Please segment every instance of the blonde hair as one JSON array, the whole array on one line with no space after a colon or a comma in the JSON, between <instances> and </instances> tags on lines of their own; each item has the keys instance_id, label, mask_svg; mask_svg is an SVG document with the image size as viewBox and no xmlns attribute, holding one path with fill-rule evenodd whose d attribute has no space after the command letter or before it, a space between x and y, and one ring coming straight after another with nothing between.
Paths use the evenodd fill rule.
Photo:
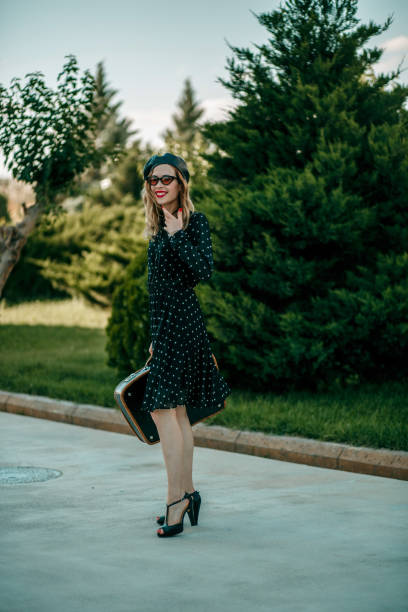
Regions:
<instances>
[{"instance_id":1,"label":"blonde hair","mask_svg":"<svg viewBox=\"0 0 408 612\"><path fill-rule=\"evenodd\" d=\"M142 198L144 203L146 226L145 224L144 237L149 239L156 236L159 230L159 215L160 205L156 202L151 190L151 186L145 180L142 192ZM174 169L179 180L180 187L179 196L179 205L182 209L182 216L183 222L182 229L184 230L188 225L191 212L194 212L195 208L190 198L189 191L189 186L184 177L178 169L172 166ZM152 168L152 170L150 174L154 173Z\"/></svg>"}]
</instances>

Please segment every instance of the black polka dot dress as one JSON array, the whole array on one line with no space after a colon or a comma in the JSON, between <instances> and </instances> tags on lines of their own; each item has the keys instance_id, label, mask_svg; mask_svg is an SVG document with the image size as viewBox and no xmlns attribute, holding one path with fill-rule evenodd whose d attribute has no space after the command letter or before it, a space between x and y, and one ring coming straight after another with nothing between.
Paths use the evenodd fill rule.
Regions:
<instances>
[{"instance_id":1,"label":"black polka dot dress","mask_svg":"<svg viewBox=\"0 0 408 612\"><path fill-rule=\"evenodd\" d=\"M174 408L179 405L186 405L187 413L191 423L197 422L221 410L224 406L224 400L232 392L215 364L200 305L194 289L199 282L209 280L213 270L212 244L208 220L203 213L196 211L191 213L187 228L179 230L170 236L165 227L164 214L161 210L159 232L149 241L148 254L148 282L150 325L153 352L142 406L142 410L150 411Z\"/></svg>"}]
</instances>

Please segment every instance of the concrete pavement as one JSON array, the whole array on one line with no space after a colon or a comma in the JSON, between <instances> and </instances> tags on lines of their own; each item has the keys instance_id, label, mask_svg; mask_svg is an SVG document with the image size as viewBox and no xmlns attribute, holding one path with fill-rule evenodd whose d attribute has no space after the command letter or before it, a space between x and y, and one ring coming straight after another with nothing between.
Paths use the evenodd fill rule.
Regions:
<instances>
[{"instance_id":1,"label":"concrete pavement","mask_svg":"<svg viewBox=\"0 0 408 612\"><path fill-rule=\"evenodd\" d=\"M405 481L293 463L203 447L195 448L194 463L195 485L203 497L198 526L192 528L186 515L183 534L166 539L157 538L154 516L164 512L167 482L160 445L147 446L132 436L31 417L0 412L0 467L32 466L59 470L62 474L44 482L0 485L0 612L120 612L143 611L246 612L250 611L299 612L402 612L407 610L408 488Z\"/></svg>"}]
</instances>

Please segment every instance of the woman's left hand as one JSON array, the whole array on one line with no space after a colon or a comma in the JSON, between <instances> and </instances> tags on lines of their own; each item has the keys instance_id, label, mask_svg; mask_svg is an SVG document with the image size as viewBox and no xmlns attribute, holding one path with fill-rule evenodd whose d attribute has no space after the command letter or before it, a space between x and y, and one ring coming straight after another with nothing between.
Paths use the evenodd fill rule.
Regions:
<instances>
[{"instance_id":1,"label":"woman's left hand","mask_svg":"<svg viewBox=\"0 0 408 612\"><path fill-rule=\"evenodd\" d=\"M171 213L163 206L162 207L165 219L165 228L169 235L173 235L177 231L181 229L183 224L182 212L182 208L179 208L177 214L177 218Z\"/></svg>"}]
</instances>

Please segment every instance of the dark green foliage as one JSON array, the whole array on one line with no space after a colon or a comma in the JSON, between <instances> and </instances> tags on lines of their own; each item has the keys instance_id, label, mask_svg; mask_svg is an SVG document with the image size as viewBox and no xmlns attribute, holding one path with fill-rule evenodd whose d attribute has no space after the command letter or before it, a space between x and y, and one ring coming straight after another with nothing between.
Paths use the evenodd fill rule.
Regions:
<instances>
[{"instance_id":1,"label":"dark green foliage","mask_svg":"<svg viewBox=\"0 0 408 612\"><path fill-rule=\"evenodd\" d=\"M27 252L23 251L24 255L20 259L6 285L2 295L7 304L16 304L30 301L66 298L70 296L67 291L56 289L50 280L41 275L39 267L32 262L30 255L32 254L37 258L41 259L42 254L40 248L43 243L38 240L32 234L32 240L28 243Z\"/></svg>"},{"instance_id":2,"label":"dark green foliage","mask_svg":"<svg viewBox=\"0 0 408 612\"><path fill-rule=\"evenodd\" d=\"M363 76L380 57L382 52L378 48L362 50L362 46L373 36L389 28L390 19L383 25L373 24L356 26L357 0L288 0L280 10L257 16L258 21L265 26L270 37L268 44L256 45L257 53L249 49L230 46L236 56L227 60L230 79L218 79L238 102L237 108L230 112L230 119L225 122L207 123L204 133L218 148L214 154L205 156L213 165L210 175L225 181L239 175L241 182L250 182L257 174L266 172L268 168L279 166L301 168L313 157L321 133L331 141L341 141L347 132L347 144L358 145L358 133L353 139L353 127L367 128L372 123L382 123L387 112L388 122L394 124L399 121L399 110L406 97L406 87L398 86L391 92L383 88L397 75L382 76L378 80Z\"/></svg>"},{"instance_id":3,"label":"dark green foliage","mask_svg":"<svg viewBox=\"0 0 408 612\"><path fill-rule=\"evenodd\" d=\"M259 53L233 48L238 61L229 59L230 81L222 81L240 102L228 121L207 126L206 133L219 148L210 158L213 165L211 175L223 184L202 205L208 207L210 222L215 234L215 272L205 292L205 304L214 350L230 383L261 389L323 388L328 385L407 377L408 321L408 143L406 101L408 88L394 82L398 72L375 78L370 70L382 53L377 49L361 49L367 41L390 25L356 25L356 1L290 0L280 10L257 17L270 33L269 43L258 47Z\"/></svg>"},{"instance_id":4,"label":"dark green foliage","mask_svg":"<svg viewBox=\"0 0 408 612\"><path fill-rule=\"evenodd\" d=\"M44 216L27 245L13 275L6 286L5 297L10 302L36 298L51 297L51 285L54 291L54 298L63 295L81 296L89 302L105 306L110 305L114 290L123 277L125 269L139 248L145 249L145 240L140 237L144 223L141 203L136 204L130 197L120 203L107 207L86 202L81 211L61 214L57 217Z\"/></svg>"},{"instance_id":5,"label":"dark green foliage","mask_svg":"<svg viewBox=\"0 0 408 612\"><path fill-rule=\"evenodd\" d=\"M120 374L127 375L133 370L140 369L145 363L150 355L148 351L151 340L150 336L149 311L147 285L147 249L140 250L127 269L123 281L118 285L113 297L112 313L107 326L107 333L108 339L106 347L108 354L108 364L116 368Z\"/></svg>"}]
</instances>

